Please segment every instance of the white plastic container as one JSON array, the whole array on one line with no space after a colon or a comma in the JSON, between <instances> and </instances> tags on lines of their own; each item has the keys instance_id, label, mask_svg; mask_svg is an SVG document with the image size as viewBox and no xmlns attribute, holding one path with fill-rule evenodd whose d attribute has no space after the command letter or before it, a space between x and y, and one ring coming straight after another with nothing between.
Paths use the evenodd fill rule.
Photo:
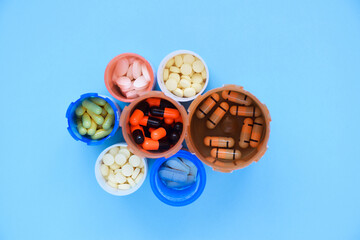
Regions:
<instances>
[{"instance_id":1,"label":"white plastic container","mask_svg":"<svg viewBox=\"0 0 360 240\"><path fill-rule=\"evenodd\" d=\"M113 195L119 196L123 196L131 194L138 190L142 185L147 177L148 169L147 159L142 157L139 158L143 161L144 167L144 175L140 182L133 187L129 189L125 190L116 189L112 187L107 184L105 179L102 175L100 170L101 162L103 157L111 148L116 147L127 147L127 143L119 143L111 146L102 151L100 155L99 155L95 164L95 176L98 183L102 189L109 193Z\"/></svg>"},{"instance_id":2,"label":"white plastic container","mask_svg":"<svg viewBox=\"0 0 360 240\"><path fill-rule=\"evenodd\" d=\"M179 102L186 102L191 101L204 92L208 84L209 80L209 71L207 66L205 62L197 53L187 50L178 50L173 52L172 52L165 57L161 62L158 69L157 74L157 81L160 88L162 92L166 95ZM205 81L203 89L193 97L179 97L175 95L166 88L163 77L163 72L165 68L166 63L172 58L181 54L189 54L193 55L199 59L201 60L205 67L206 73L206 81Z\"/></svg>"}]
</instances>

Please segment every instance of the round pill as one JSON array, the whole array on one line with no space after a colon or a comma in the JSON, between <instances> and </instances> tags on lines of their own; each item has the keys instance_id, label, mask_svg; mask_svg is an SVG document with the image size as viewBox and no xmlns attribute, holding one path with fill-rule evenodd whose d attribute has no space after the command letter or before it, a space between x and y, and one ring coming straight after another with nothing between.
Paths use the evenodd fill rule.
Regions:
<instances>
[{"instance_id":1,"label":"round pill","mask_svg":"<svg viewBox=\"0 0 360 240\"><path fill-rule=\"evenodd\" d=\"M104 164L109 166L113 164L115 160L114 161L114 157L110 154L105 154L102 159L104 163Z\"/></svg>"},{"instance_id":2,"label":"round pill","mask_svg":"<svg viewBox=\"0 0 360 240\"><path fill-rule=\"evenodd\" d=\"M187 54L183 56L183 62L186 63L192 64L195 60L195 57L193 55Z\"/></svg>"},{"instance_id":3,"label":"round pill","mask_svg":"<svg viewBox=\"0 0 360 240\"><path fill-rule=\"evenodd\" d=\"M114 162L111 166L110 164L110 168L113 170L119 169L120 168L120 164L119 166L118 164Z\"/></svg>"},{"instance_id":4,"label":"round pill","mask_svg":"<svg viewBox=\"0 0 360 240\"><path fill-rule=\"evenodd\" d=\"M183 88L187 88L191 86L191 82L190 81L185 79L181 79L180 82L180 86Z\"/></svg>"},{"instance_id":5,"label":"round pill","mask_svg":"<svg viewBox=\"0 0 360 240\"><path fill-rule=\"evenodd\" d=\"M192 70L192 68L190 64L186 63L182 65L180 69L181 73L185 75L187 75L191 74Z\"/></svg>"},{"instance_id":6,"label":"round pill","mask_svg":"<svg viewBox=\"0 0 360 240\"><path fill-rule=\"evenodd\" d=\"M192 81L190 77L191 76L186 75L183 75L182 74L181 79L185 79L189 81Z\"/></svg>"},{"instance_id":7,"label":"round pill","mask_svg":"<svg viewBox=\"0 0 360 240\"><path fill-rule=\"evenodd\" d=\"M118 153L115 157L115 161L118 165L122 166L126 163L127 159L125 155L121 153Z\"/></svg>"},{"instance_id":8,"label":"round pill","mask_svg":"<svg viewBox=\"0 0 360 240\"><path fill-rule=\"evenodd\" d=\"M197 60L192 63L192 67L194 71L194 72L201 73L204 69L204 65L201 60Z\"/></svg>"},{"instance_id":9,"label":"round pill","mask_svg":"<svg viewBox=\"0 0 360 240\"><path fill-rule=\"evenodd\" d=\"M121 149L120 148L119 153L123 154L126 158L127 160L129 158L131 154L130 155L130 151L126 148L125 149Z\"/></svg>"},{"instance_id":10,"label":"round pill","mask_svg":"<svg viewBox=\"0 0 360 240\"><path fill-rule=\"evenodd\" d=\"M202 72L201 73L202 78L205 79L206 79L206 75L207 76L205 68L204 68Z\"/></svg>"},{"instance_id":11,"label":"round pill","mask_svg":"<svg viewBox=\"0 0 360 240\"><path fill-rule=\"evenodd\" d=\"M100 169L102 175L104 176L108 176L109 172L109 167L107 165L103 164L101 164Z\"/></svg>"},{"instance_id":12,"label":"round pill","mask_svg":"<svg viewBox=\"0 0 360 240\"><path fill-rule=\"evenodd\" d=\"M121 173L116 173L115 176L115 180L117 183L121 183L121 184L125 182L126 182L127 178L126 180L126 176L125 178Z\"/></svg>"},{"instance_id":13,"label":"round pill","mask_svg":"<svg viewBox=\"0 0 360 240\"><path fill-rule=\"evenodd\" d=\"M110 172L108 176L108 180L114 182L116 182L114 173L112 172Z\"/></svg>"},{"instance_id":14,"label":"round pill","mask_svg":"<svg viewBox=\"0 0 360 240\"><path fill-rule=\"evenodd\" d=\"M127 181L133 188L136 184L132 178L130 177L128 177L127 180Z\"/></svg>"},{"instance_id":15,"label":"round pill","mask_svg":"<svg viewBox=\"0 0 360 240\"><path fill-rule=\"evenodd\" d=\"M174 58L172 58L169 60L168 61L165 66L166 68L170 68L174 63L175 62Z\"/></svg>"},{"instance_id":16,"label":"round pill","mask_svg":"<svg viewBox=\"0 0 360 240\"><path fill-rule=\"evenodd\" d=\"M180 73L180 69L177 67L173 66L169 68L170 72L176 73Z\"/></svg>"},{"instance_id":17,"label":"round pill","mask_svg":"<svg viewBox=\"0 0 360 240\"><path fill-rule=\"evenodd\" d=\"M196 93L198 93L202 90L203 86L201 84L197 83L194 83L190 86L195 89Z\"/></svg>"},{"instance_id":18,"label":"round pill","mask_svg":"<svg viewBox=\"0 0 360 240\"><path fill-rule=\"evenodd\" d=\"M176 89L177 87L177 82L176 80L171 78L170 80L169 78L168 82L167 80L165 84L167 89L170 91L172 91Z\"/></svg>"},{"instance_id":19,"label":"round pill","mask_svg":"<svg viewBox=\"0 0 360 240\"><path fill-rule=\"evenodd\" d=\"M175 59L175 63L176 67L179 67L177 68L181 67L182 63L183 65L183 60L181 55L176 55L174 61Z\"/></svg>"},{"instance_id":20,"label":"round pill","mask_svg":"<svg viewBox=\"0 0 360 240\"><path fill-rule=\"evenodd\" d=\"M140 157L136 156L137 155L132 155L129 159L129 163L134 167L140 166L139 165L141 160Z\"/></svg>"},{"instance_id":21,"label":"round pill","mask_svg":"<svg viewBox=\"0 0 360 240\"><path fill-rule=\"evenodd\" d=\"M170 72L169 79L172 78L176 80L178 83L180 80L180 75L177 73L171 73Z\"/></svg>"},{"instance_id":22,"label":"round pill","mask_svg":"<svg viewBox=\"0 0 360 240\"><path fill-rule=\"evenodd\" d=\"M164 69L163 76L164 81L168 80L169 76L169 69Z\"/></svg>"},{"instance_id":23,"label":"round pill","mask_svg":"<svg viewBox=\"0 0 360 240\"><path fill-rule=\"evenodd\" d=\"M194 88L190 87L185 89L184 90L184 96L187 97L192 97L196 95L196 92Z\"/></svg>"},{"instance_id":24,"label":"round pill","mask_svg":"<svg viewBox=\"0 0 360 240\"><path fill-rule=\"evenodd\" d=\"M143 177L144 175L144 173L142 172L136 177L135 182L137 185Z\"/></svg>"},{"instance_id":25,"label":"round pill","mask_svg":"<svg viewBox=\"0 0 360 240\"><path fill-rule=\"evenodd\" d=\"M141 171L140 168L136 168L131 176L132 179L136 179L136 178L140 172Z\"/></svg>"},{"instance_id":26,"label":"round pill","mask_svg":"<svg viewBox=\"0 0 360 240\"><path fill-rule=\"evenodd\" d=\"M118 187L118 189L122 190L126 190L131 188L132 187L128 184L119 184Z\"/></svg>"},{"instance_id":27,"label":"round pill","mask_svg":"<svg viewBox=\"0 0 360 240\"><path fill-rule=\"evenodd\" d=\"M134 171L133 167L129 164L125 164L121 169L122 170L122 174L127 177L132 175L133 171Z\"/></svg>"},{"instance_id":28,"label":"round pill","mask_svg":"<svg viewBox=\"0 0 360 240\"><path fill-rule=\"evenodd\" d=\"M118 184L117 186L117 183L114 182L109 180L108 182L107 180L107 184L112 187L115 188L117 188Z\"/></svg>"},{"instance_id":29,"label":"round pill","mask_svg":"<svg viewBox=\"0 0 360 240\"><path fill-rule=\"evenodd\" d=\"M172 92L172 93L179 97L183 97L183 90L179 88L177 88L173 91Z\"/></svg>"},{"instance_id":30,"label":"round pill","mask_svg":"<svg viewBox=\"0 0 360 240\"><path fill-rule=\"evenodd\" d=\"M194 74L191 78L191 79L193 83L202 83L203 81L201 74L195 73L197 74Z\"/></svg>"},{"instance_id":31,"label":"round pill","mask_svg":"<svg viewBox=\"0 0 360 240\"><path fill-rule=\"evenodd\" d=\"M111 155L115 157L118 152L119 152L119 148L118 147L114 147L110 149L109 152Z\"/></svg>"}]
</instances>

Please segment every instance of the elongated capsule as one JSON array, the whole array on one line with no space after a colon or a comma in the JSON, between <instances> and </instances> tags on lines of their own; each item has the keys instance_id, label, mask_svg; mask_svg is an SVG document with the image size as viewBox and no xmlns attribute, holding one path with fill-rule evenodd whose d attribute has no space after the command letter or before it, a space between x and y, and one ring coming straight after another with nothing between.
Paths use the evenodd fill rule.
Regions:
<instances>
[{"instance_id":1,"label":"elongated capsule","mask_svg":"<svg viewBox=\"0 0 360 240\"><path fill-rule=\"evenodd\" d=\"M253 124L253 128L251 134L250 142L250 146L254 148L257 147L260 141L260 137L261 138L264 125L264 119L262 118L256 118Z\"/></svg>"},{"instance_id":2,"label":"elongated capsule","mask_svg":"<svg viewBox=\"0 0 360 240\"><path fill-rule=\"evenodd\" d=\"M145 138L145 139L142 145L143 149L148 150L168 150L170 148L170 144L167 141L163 140L158 140L160 141L153 140L150 138Z\"/></svg>"},{"instance_id":3,"label":"elongated capsule","mask_svg":"<svg viewBox=\"0 0 360 240\"><path fill-rule=\"evenodd\" d=\"M249 107L244 106L240 106L236 105L237 106L232 106L230 109L230 114L236 116L254 117L257 117L261 115L261 112L259 108L254 106L247 106Z\"/></svg>"},{"instance_id":4,"label":"elongated capsule","mask_svg":"<svg viewBox=\"0 0 360 240\"><path fill-rule=\"evenodd\" d=\"M239 150L233 149L217 148L213 148L210 153L212 157L217 158L231 160L240 159L241 157L241 153Z\"/></svg>"},{"instance_id":5,"label":"elongated capsule","mask_svg":"<svg viewBox=\"0 0 360 240\"><path fill-rule=\"evenodd\" d=\"M210 129L214 129L221 120L225 114L229 109L229 105L225 102L222 102L218 107L212 114L209 118L206 123L206 126Z\"/></svg>"},{"instance_id":6,"label":"elongated capsule","mask_svg":"<svg viewBox=\"0 0 360 240\"><path fill-rule=\"evenodd\" d=\"M245 148L249 147L250 139L251 134L253 126L253 120L250 118L245 118L241 131L240 136L239 145L241 148Z\"/></svg>"},{"instance_id":7,"label":"elongated capsule","mask_svg":"<svg viewBox=\"0 0 360 240\"><path fill-rule=\"evenodd\" d=\"M109 135L112 131L112 129L104 130L106 129L98 129L95 133L95 134L90 137L95 140L103 138Z\"/></svg>"},{"instance_id":8,"label":"elongated capsule","mask_svg":"<svg viewBox=\"0 0 360 240\"><path fill-rule=\"evenodd\" d=\"M146 112L148 111L149 105L147 102L140 102L136 107L136 108L131 115L129 120L131 125L139 125L139 124L141 120L145 115Z\"/></svg>"},{"instance_id":9,"label":"elongated capsule","mask_svg":"<svg viewBox=\"0 0 360 240\"><path fill-rule=\"evenodd\" d=\"M101 114L102 110L102 108L96 104L86 99L82 102L82 106L88 110L89 110L95 113L96 114Z\"/></svg>"},{"instance_id":10,"label":"elongated capsule","mask_svg":"<svg viewBox=\"0 0 360 240\"><path fill-rule=\"evenodd\" d=\"M91 122L91 125L89 129L87 130L87 134L91 136L94 135L97 129L97 125L93 119Z\"/></svg>"},{"instance_id":11,"label":"elongated capsule","mask_svg":"<svg viewBox=\"0 0 360 240\"><path fill-rule=\"evenodd\" d=\"M85 135L87 133L87 129L83 127L82 122L80 119L77 119L77 129L80 135Z\"/></svg>"},{"instance_id":12,"label":"elongated capsule","mask_svg":"<svg viewBox=\"0 0 360 240\"><path fill-rule=\"evenodd\" d=\"M101 125L103 124L104 120L104 118L100 115L96 114L89 110L87 110L87 112L96 123L96 124Z\"/></svg>"},{"instance_id":13,"label":"elongated capsule","mask_svg":"<svg viewBox=\"0 0 360 240\"><path fill-rule=\"evenodd\" d=\"M225 100L229 101L242 105L249 106L252 102L252 101L247 95L237 92L231 91L231 90L229 91L224 91L222 92L222 96Z\"/></svg>"},{"instance_id":14,"label":"elongated capsule","mask_svg":"<svg viewBox=\"0 0 360 240\"><path fill-rule=\"evenodd\" d=\"M113 124L115 119L114 115L112 115L108 114L104 120L103 124L102 125L103 129L107 130L111 128Z\"/></svg>"},{"instance_id":15,"label":"elongated capsule","mask_svg":"<svg viewBox=\"0 0 360 240\"><path fill-rule=\"evenodd\" d=\"M86 109L82 106L81 105L77 107L75 111L76 116L80 117L81 116L84 114Z\"/></svg>"},{"instance_id":16,"label":"elongated capsule","mask_svg":"<svg viewBox=\"0 0 360 240\"><path fill-rule=\"evenodd\" d=\"M144 132L143 128L139 125L134 126L132 125L130 129L131 129L131 132L134 140L137 144L141 144L143 143L145 139Z\"/></svg>"},{"instance_id":17,"label":"elongated capsule","mask_svg":"<svg viewBox=\"0 0 360 240\"><path fill-rule=\"evenodd\" d=\"M235 142L233 138L229 137L224 137L210 136L206 136L204 139L204 144L207 146L211 147L215 147L232 148L233 147Z\"/></svg>"},{"instance_id":18,"label":"elongated capsule","mask_svg":"<svg viewBox=\"0 0 360 240\"><path fill-rule=\"evenodd\" d=\"M84 113L82 116L82 123L83 127L87 128L86 129L90 128L91 124L91 119L88 113Z\"/></svg>"},{"instance_id":19,"label":"elongated capsule","mask_svg":"<svg viewBox=\"0 0 360 240\"><path fill-rule=\"evenodd\" d=\"M139 124L146 127L157 128L159 128L161 125L161 120L157 118L153 117L145 116L140 120Z\"/></svg>"},{"instance_id":20,"label":"elongated capsule","mask_svg":"<svg viewBox=\"0 0 360 240\"><path fill-rule=\"evenodd\" d=\"M110 104L108 103L107 102L104 106L104 107L108 114L114 115L114 111Z\"/></svg>"},{"instance_id":21,"label":"elongated capsule","mask_svg":"<svg viewBox=\"0 0 360 240\"><path fill-rule=\"evenodd\" d=\"M168 125L171 125L174 121L174 119L172 118L164 118L164 123Z\"/></svg>"},{"instance_id":22,"label":"elongated capsule","mask_svg":"<svg viewBox=\"0 0 360 240\"><path fill-rule=\"evenodd\" d=\"M101 116L105 118L108 113L107 112L104 107L102 110Z\"/></svg>"},{"instance_id":23,"label":"elongated capsule","mask_svg":"<svg viewBox=\"0 0 360 240\"><path fill-rule=\"evenodd\" d=\"M179 117L180 115L179 111L176 109L170 108L152 107L150 109L150 114L154 116L162 117L167 118L171 118L175 119Z\"/></svg>"},{"instance_id":24,"label":"elongated capsule","mask_svg":"<svg viewBox=\"0 0 360 240\"><path fill-rule=\"evenodd\" d=\"M206 99L202 105L198 108L196 112L196 116L200 119L204 118L218 102L220 98L218 94L216 93L214 93Z\"/></svg>"},{"instance_id":25,"label":"elongated capsule","mask_svg":"<svg viewBox=\"0 0 360 240\"><path fill-rule=\"evenodd\" d=\"M106 102L107 104L106 100L103 99L99 97L94 97L90 98L91 101L100 106L105 106Z\"/></svg>"},{"instance_id":26,"label":"elongated capsule","mask_svg":"<svg viewBox=\"0 0 360 240\"><path fill-rule=\"evenodd\" d=\"M175 106L171 103L168 101L164 99L158 98L150 98L146 99L146 101L149 105L151 107L156 106L154 107L169 108L175 108Z\"/></svg>"},{"instance_id":27,"label":"elongated capsule","mask_svg":"<svg viewBox=\"0 0 360 240\"><path fill-rule=\"evenodd\" d=\"M151 134L151 139L155 140L159 140L163 138L167 135L167 132L165 128L161 127L157 129L152 131Z\"/></svg>"}]
</instances>

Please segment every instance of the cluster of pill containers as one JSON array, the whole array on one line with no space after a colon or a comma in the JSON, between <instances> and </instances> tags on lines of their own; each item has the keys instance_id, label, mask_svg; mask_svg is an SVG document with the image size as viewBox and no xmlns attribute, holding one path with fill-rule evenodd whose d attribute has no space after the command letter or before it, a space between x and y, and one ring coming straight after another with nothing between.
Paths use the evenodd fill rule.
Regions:
<instances>
[{"instance_id":1,"label":"cluster of pill containers","mask_svg":"<svg viewBox=\"0 0 360 240\"><path fill-rule=\"evenodd\" d=\"M110 97L92 93L82 94L79 99L71 103L67 110L68 131L75 140L79 140L90 145L99 145L114 135L120 126L126 143L118 143L104 150L99 156L95 164L95 175L100 186L106 191L114 195L122 196L135 192L142 184L147 176L148 168L148 159L154 159L154 163L149 171L150 184L155 196L168 205L177 206L182 206L192 203L202 194L206 181L206 175L203 163L213 168L213 170L228 173L245 167L258 160L265 154L269 137L271 117L265 104L261 103L253 94L236 85L226 85L203 93L209 81L209 72L205 61L196 53L186 50L178 50L169 54L162 60L156 75L151 64L142 56L132 53L125 53L117 56L110 61L106 68L104 77L106 86L111 95L119 101L131 103L122 110ZM159 147L150 149L140 144L143 140L134 138L134 126L130 124L132 116L141 104L150 99L157 99L159 103L158 109L166 109L160 103L165 102L171 105L179 115L177 121L182 122L182 130L178 132L176 141L164 148ZM108 177L101 174L103 169L108 174L107 168L115 174L121 171L121 167L115 161L112 166L104 166L103 156L125 146L133 155L138 156L144 166L141 172L144 178L131 188L127 189L121 184L112 187L105 183ZM82 125L76 110L83 105L84 100L92 100L102 98L113 111L112 128L108 129L103 138L95 138L85 133L80 134L79 129ZM196 168L196 175L190 185L184 188L171 188L162 180L161 171L165 169L167 162L173 159L183 159ZM138 131L144 139L158 145L167 140L167 136L160 140L152 140L150 134L146 137L147 127L140 126ZM164 129L172 129L175 121L156 116L162 122ZM192 101L187 111L180 102ZM138 84L143 82L143 76L147 76L143 87L139 90ZM137 60L143 66L137 69L133 67ZM156 81L162 91L153 91ZM129 83L125 91L122 84L124 80ZM177 93L185 90L191 94L182 95ZM168 121L173 123L168 128L164 127ZM182 148L185 139L188 149ZM119 77L118 69L125 73ZM130 97L127 91L135 92ZM100 126L96 131L103 131ZM129 182L134 182L129 176ZM170 80L172 84L165 84ZM125 78L129 76L130 81Z\"/></svg>"}]
</instances>

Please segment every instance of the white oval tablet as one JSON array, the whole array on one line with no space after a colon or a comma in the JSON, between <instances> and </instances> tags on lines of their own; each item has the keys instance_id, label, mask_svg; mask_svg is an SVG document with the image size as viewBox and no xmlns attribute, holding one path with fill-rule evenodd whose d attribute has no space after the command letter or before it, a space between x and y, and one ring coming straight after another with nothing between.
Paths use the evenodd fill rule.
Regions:
<instances>
[{"instance_id":1,"label":"white oval tablet","mask_svg":"<svg viewBox=\"0 0 360 240\"><path fill-rule=\"evenodd\" d=\"M190 87L185 89L184 90L184 96L187 97L192 97L196 95L196 92L194 88Z\"/></svg>"},{"instance_id":2,"label":"white oval tablet","mask_svg":"<svg viewBox=\"0 0 360 240\"><path fill-rule=\"evenodd\" d=\"M118 189L123 190L127 190L131 188L132 187L128 184L119 184L118 187Z\"/></svg>"},{"instance_id":3,"label":"white oval tablet","mask_svg":"<svg viewBox=\"0 0 360 240\"><path fill-rule=\"evenodd\" d=\"M180 75L177 73L172 73L169 75L169 79L172 78L178 81L177 82L181 81L180 80Z\"/></svg>"},{"instance_id":4,"label":"white oval tablet","mask_svg":"<svg viewBox=\"0 0 360 240\"><path fill-rule=\"evenodd\" d=\"M136 179L136 178L140 172L140 168L136 168L131 176L132 179Z\"/></svg>"},{"instance_id":5,"label":"white oval tablet","mask_svg":"<svg viewBox=\"0 0 360 240\"><path fill-rule=\"evenodd\" d=\"M170 68L174 63L175 62L173 57L172 59L171 57L170 61L169 59L165 66L166 68Z\"/></svg>"},{"instance_id":6,"label":"white oval tablet","mask_svg":"<svg viewBox=\"0 0 360 240\"><path fill-rule=\"evenodd\" d=\"M127 181L133 188L136 184L132 178L130 176L128 179L127 177Z\"/></svg>"},{"instance_id":7,"label":"white oval tablet","mask_svg":"<svg viewBox=\"0 0 360 240\"><path fill-rule=\"evenodd\" d=\"M100 167L100 171L103 177L104 176L108 176L109 172L109 167L107 165L103 164L102 163Z\"/></svg>"},{"instance_id":8,"label":"white oval tablet","mask_svg":"<svg viewBox=\"0 0 360 240\"><path fill-rule=\"evenodd\" d=\"M193 55L187 54L183 56L183 62L186 63L191 64L195 61L195 57Z\"/></svg>"},{"instance_id":9,"label":"white oval tablet","mask_svg":"<svg viewBox=\"0 0 360 240\"><path fill-rule=\"evenodd\" d=\"M121 184L125 182L126 182L126 177L121 174L122 173L118 173L116 174L115 175L115 179L117 183L121 183Z\"/></svg>"},{"instance_id":10,"label":"white oval tablet","mask_svg":"<svg viewBox=\"0 0 360 240\"><path fill-rule=\"evenodd\" d=\"M183 65L183 60L181 55L177 55L176 57L175 55L175 63L176 67L179 67L177 68L181 67L182 63Z\"/></svg>"},{"instance_id":11,"label":"white oval tablet","mask_svg":"<svg viewBox=\"0 0 360 240\"><path fill-rule=\"evenodd\" d=\"M173 93L173 94L179 97L183 97L183 90L179 88L177 88L171 92Z\"/></svg>"},{"instance_id":12,"label":"white oval tablet","mask_svg":"<svg viewBox=\"0 0 360 240\"><path fill-rule=\"evenodd\" d=\"M164 69L163 76L164 81L168 80L169 76L169 69Z\"/></svg>"}]
</instances>

